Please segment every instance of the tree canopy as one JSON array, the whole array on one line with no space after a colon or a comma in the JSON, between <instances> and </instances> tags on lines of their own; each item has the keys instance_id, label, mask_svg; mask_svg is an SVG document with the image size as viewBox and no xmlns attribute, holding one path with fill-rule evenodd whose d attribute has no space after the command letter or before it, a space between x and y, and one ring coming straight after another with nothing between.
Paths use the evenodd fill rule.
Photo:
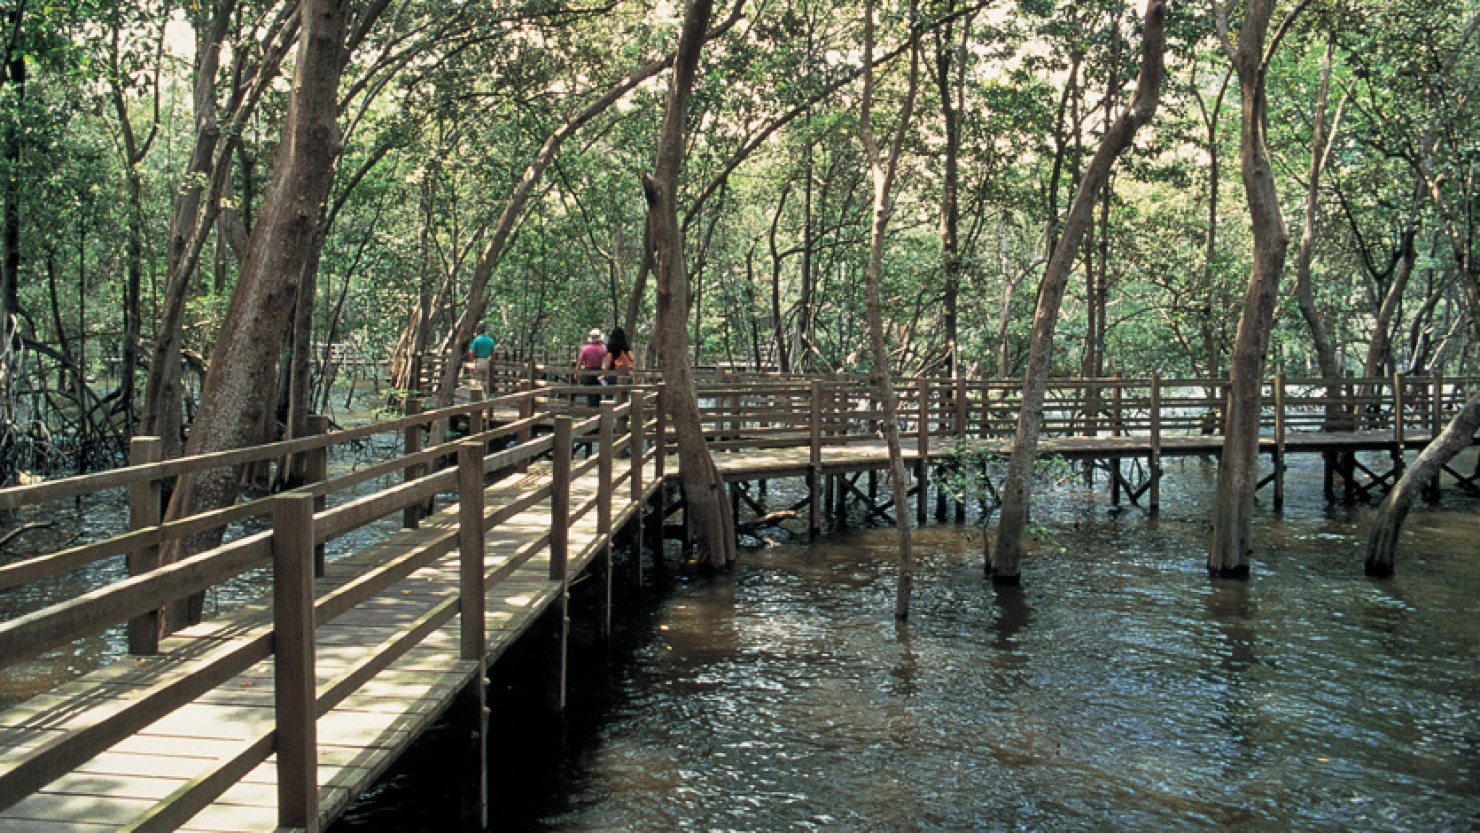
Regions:
<instances>
[{"instance_id":1,"label":"tree canopy","mask_svg":"<svg viewBox=\"0 0 1480 833\"><path fill-rule=\"evenodd\" d=\"M630 323L638 345L652 345L656 302L645 264L647 210L639 175L652 169L683 8L670 3L473 2L345 1L331 176L290 314L256 337L274 345L280 392L261 428L264 439L296 412L331 408L325 363L308 361L331 343L356 345L379 359L429 350L452 356L480 317L507 351L545 350L563 362L590 327ZM0 15L0 321L6 329L0 372L4 471L113 465L140 424L188 437L204 373L224 361L222 334L272 191L300 62L304 15L324 4L289 0L141 0L132 3L4 0ZM1126 0L937 0L879 8L871 98L882 134L909 95L910 42L921 45L919 102L902 144L878 275L894 372L1018 376L1024 372L1035 291L1089 160L1135 86L1142 9ZM1308 312L1320 318L1338 368L1360 373L1467 371L1475 358L1474 218L1480 11L1468 0L1282 0L1273 6L1279 46L1267 56L1267 144L1277 200L1298 238L1309 201L1308 304L1288 277L1276 301L1268 364L1296 376L1321 372ZM783 0L716 6L691 97L676 208L691 291L687 325L692 359L808 371L868 372L872 367L865 294L873 205L861 130L863 5ZM1239 175L1240 83L1219 36L1215 3L1170 3L1161 108L1109 179L1070 273L1050 374L1225 377L1253 256L1253 232ZM1312 154L1325 154L1317 189L1308 194ZM1237 28L1245 3L1224 10Z\"/></svg>"}]
</instances>

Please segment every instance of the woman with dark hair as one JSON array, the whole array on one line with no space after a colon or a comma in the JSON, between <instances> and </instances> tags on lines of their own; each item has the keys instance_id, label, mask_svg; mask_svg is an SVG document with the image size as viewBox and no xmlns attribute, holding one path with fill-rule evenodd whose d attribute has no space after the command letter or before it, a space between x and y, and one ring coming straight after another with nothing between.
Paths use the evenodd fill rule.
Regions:
<instances>
[{"instance_id":1,"label":"woman with dark hair","mask_svg":"<svg viewBox=\"0 0 1480 833\"><path fill-rule=\"evenodd\" d=\"M611 386L624 380L630 382L634 365L634 357L624 331L620 326L613 328L607 340L605 356L603 360L602 368L605 373L605 383Z\"/></svg>"}]
</instances>

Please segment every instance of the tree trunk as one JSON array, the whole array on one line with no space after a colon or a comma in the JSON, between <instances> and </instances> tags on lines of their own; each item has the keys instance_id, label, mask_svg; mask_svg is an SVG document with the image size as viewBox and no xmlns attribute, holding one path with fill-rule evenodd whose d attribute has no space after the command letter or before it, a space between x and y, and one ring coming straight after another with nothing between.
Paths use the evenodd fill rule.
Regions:
<instances>
[{"instance_id":1,"label":"tree trunk","mask_svg":"<svg viewBox=\"0 0 1480 833\"><path fill-rule=\"evenodd\" d=\"M311 259L340 144L336 95L344 61L344 43L349 0L303 0L301 33L287 115L273 168L274 176L241 266L241 272L214 353L230 359L211 362L186 452L195 454L241 447L254 442L264 414L277 404L276 373L285 329L296 304L300 280ZM237 494L236 472L219 468L178 484L168 511L171 519L233 503Z\"/></svg>"},{"instance_id":2,"label":"tree trunk","mask_svg":"<svg viewBox=\"0 0 1480 833\"><path fill-rule=\"evenodd\" d=\"M17 122L8 121L3 140L4 169L5 173L0 192L0 241L0 332L8 336L13 332L15 342L19 343L19 318L20 308L18 296L20 253L20 197L19 174L22 155L22 131ZM11 88L8 95L18 109L24 105L26 94L26 65L23 55L7 54L4 69L4 86ZM21 26L21 7L17 6L7 16L8 28L18 32ZM7 345L0 354L9 354L11 345Z\"/></svg>"},{"instance_id":3,"label":"tree trunk","mask_svg":"<svg viewBox=\"0 0 1480 833\"><path fill-rule=\"evenodd\" d=\"M962 263L959 246L960 115L954 99L956 92L952 80L951 56L955 47L952 27L949 23L935 30L935 80L940 99L940 111L945 141L942 151L943 174L940 223L941 265L944 280L943 321L947 355L946 375L955 378L959 372L959 325L958 304Z\"/></svg>"},{"instance_id":4,"label":"tree trunk","mask_svg":"<svg viewBox=\"0 0 1480 833\"><path fill-rule=\"evenodd\" d=\"M860 133L873 186L869 256L866 271L865 300L872 360L871 381L882 411L882 426L888 452L893 509L895 513L898 547L898 569L895 611L896 620L908 619L914 575L910 519L908 511L906 474L900 437L897 398L891 378L891 366L883 319L882 289L883 250L890 212L890 196L912 113L917 87L919 52L917 44L911 51L905 101L887 157L881 150L873 132L871 115L874 86L873 54L874 40L874 0L866 0L864 10L864 86L860 116ZM926 501L923 487L917 494L917 501ZM928 425L922 421L917 430L928 431ZM922 459L917 464L924 470L929 461Z\"/></svg>"},{"instance_id":5,"label":"tree trunk","mask_svg":"<svg viewBox=\"0 0 1480 833\"><path fill-rule=\"evenodd\" d=\"M1043 418L1042 407L1046 391L1054 330L1065 289L1101 188L1108 179L1114 162L1131 144L1137 131L1151 120L1158 104L1163 73L1165 0L1147 0L1140 71L1129 109L1108 129L1083 176L1056 246L1043 276L1033 321L1021 406L1008 472L1003 483L997 547L990 566L995 582L1018 584L1029 517L1029 490Z\"/></svg>"},{"instance_id":6,"label":"tree trunk","mask_svg":"<svg viewBox=\"0 0 1480 833\"><path fill-rule=\"evenodd\" d=\"M1265 41L1275 0L1250 0L1236 50L1227 45L1240 82L1242 120L1240 142L1240 164L1247 197L1254 240L1253 265L1230 363L1229 403L1212 516L1213 530L1207 569L1215 575L1240 577L1248 575L1252 550L1252 519L1258 474L1257 457L1262 378L1277 297L1278 285L1289 244L1289 234L1278 201L1278 194L1265 142L1267 113ZM1220 32L1227 32L1226 16L1219 19Z\"/></svg>"},{"instance_id":7,"label":"tree trunk","mask_svg":"<svg viewBox=\"0 0 1480 833\"><path fill-rule=\"evenodd\" d=\"M198 39L193 98L195 141L173 208L167 254L167 271L163 306L156 322L154 347L149 366L140 432L162 438L164 458L180 455L183 432L181 365L184 316L190 276L194 268L191 253L192 241L200 235L202 201L206 202L206 218L215 217L204 181L220 173L214 170L215 152L222 133L216 114L215 84L222 45L226 39L236 0L224 0L204 33Z\"/></svg>"},{"instance_id":8,"label":"tree trunk","mask_svg":"<svg viewBox=\"0 0 1480 833\"><path fill-rule=\"evenodd\" d=\"M1439 475L1445 465L1459 453L1472 445L1475 433L1480 427L1480 394L1472 394L1463 407L1440 435L1428 445L1385 498L1375 517L1366 555L1365 571L1368 576L1388 576L1393 574L1396 548L1402 526L1415 498L1424 485Z\"/></svg>"},{"instance_id":9,"label":"tree trunk","mask_svg":"<svg viewBox=\"0 0 1480 833\"><path fill-rule=\"evenodd\" d=\"M642 177L657 261L657 308L654 337L666 385L665 402L672 419L679 452L679 472L685 498L685 516L695 534L699 564L711 569L728 567L736 558L734 520L725 487L704 439L696 395L696 387L688 361L689 343L687 327L689 288L684 256L684 240L677 213L677 192L684 160L685 124L694 81L713 0L687 0L652 176Z\"/></svg>"}]
</instances>

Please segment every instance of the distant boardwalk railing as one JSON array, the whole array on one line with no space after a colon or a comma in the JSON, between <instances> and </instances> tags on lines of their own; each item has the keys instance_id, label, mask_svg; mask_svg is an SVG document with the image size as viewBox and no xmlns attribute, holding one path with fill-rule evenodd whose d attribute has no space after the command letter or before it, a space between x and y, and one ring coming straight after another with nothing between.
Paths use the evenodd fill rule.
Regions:
<instances>
[{"instance_id":1,"label":"distant boardwalk railing","mask_svg":"<svg viewBox=\"0 0 1480 833\"><path fill-rule=\"evenodd\" d=\"M238 450L161 461L157 439L135 439L133 465L116 471L0 490L1 511L121 489L127 494L129 527L108 538L0 565L0 591L24 588L106 560L123 560L128 576L77 595L7 612L0 626L0 667L9 667L124 625L133 660L108 666L0 714L0 830L48 829L63 822L142 830L174 830L204 812L233 813L250 804L258 814L219 822L224 830L305 827L330 820L437 716L458 708L479 734L486 665L549 609L562 624L570 579L610 555L616 530L642 521L648 499L671 472L665 462L672 450L657 373L638 372L635 386L572 385L571 369L498 362L483 383L502 394L485 400L479 384L464 390L471 402L421 413L414 399L403 417L333 434L316 418L313 436ZM806 476L816 529L820 478L878 468L883 411L866 377L704 373L698 396L706 436L730 482L774 476ZM1226 385L1215 380L1056 380L1043 411L1047 452L1116 460L1123 455L1146 456L1157 474L1162 453L1208 453L1219 448ZM1390 449L1397 455L1440 430L1476 379L1272 380L1265 385L1264 421L1278 473L1287 441L1322 439L1306 449ZM898 380L900 428L917 477L917 507L923 516L928 466L949 461L968 442L1002 455L1019 417L1020 393L1015 382L924 377ZM265 463L303 472L304 485L277 495L161 522L162 493L170 480ZM265 567L272 570L272 598L166 637L162 623L182 600ZM330 477L330 450L379 435L398 439L395 457ZM161 783L139 784L138 775L195 742L208 749ZM166 550L249 521L258 529L164 564ZM324 544L351 533L368 536L342 559L326 560ZM355 719L381 728L324 739L353 721L335 717L368 698ZM230 798L257 778L272 786L271 800ZM364 532L373 523L398 516L401 532ZM325 744L359 752L327 757ZM440 512L432 504L446 494L457 498ZM182 741L188 731L223 733Z\"/></svg>"}]
</instances>

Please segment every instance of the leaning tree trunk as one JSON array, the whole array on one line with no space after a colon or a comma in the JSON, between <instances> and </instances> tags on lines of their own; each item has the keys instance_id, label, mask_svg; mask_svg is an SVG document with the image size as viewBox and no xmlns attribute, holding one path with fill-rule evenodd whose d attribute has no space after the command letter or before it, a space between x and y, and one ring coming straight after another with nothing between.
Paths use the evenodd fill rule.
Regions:
<instances>
[{"instance_id":1,"label":"leaning tree trunk","mask_svg":"<svg viewBox=\"0 0 1480 833\"><path fill-rule=\"evenodd\" d=\"M1226 43L1240 82L1242 114L1240 160L1254 239L1253 265L1230 363L1229 403L1212 516L1213 530L1208 562L1209 573L1224 576L1247 576L1252 552L1252 526L1255 492L1258 479L1258 438L1264 363L1272 328L1279 281L1289 245L1289 234L1281 210L1265 139L1267 115L1266 78L1268 56L1264 45L1275 0L1250 0L1236 51ZM1227 32L1227 19L1220 19L1220 31Z\"/></svg>"},{"instance_id":2,"label":"leaning tree trunk","mask_svg":"<svg viewBox=\"0 0 1480 833\"><path fill-rule=\"evenodd\" d=\"M1393 574L1396 547L1402 526L1417 494L1424 485L1439 475L1445 465L1460 452L1471 446L1475 433L1480 427L1480 393L1471 395L1463 407L1440 435L1428 445L1385 498L1376 515L1370 536L1365 563L1365 573L1370 576L1388 576Z\"/></svg>"},{"instance_id":3,"label":"leaning tree trunk","mask_svg":"<svg viewBox=\"0 0 1480 833\"><path fill-rule=\"evenodd\" d=\"M720 477L704 439L693 378L688 360L689 348L688 328L689 288L684 256L684 242L677 212L677 192L684 156L686 115L705 33L713 5L712 0L688 0L686 8L652 175L642 177L658 264L655 341L666 385L665 403L670 412L678 446L680 479L684 490L685 515L695 533L700 564L710 568L727 568L736 558L733 514Z\"/></svg>"},{"instance_id":4,"label":"leaning tree trunk","mask_svg":"<svg viewBox=\"0 0 1480 833\"><path fill-rule=\"evenodd\" d=\"M1042 409L1046 391L1054 331L1069 276L1092 215L1099 192L1108 179L1113 164L1131 144L1137 131L1151 120L1158 104L1163 71L1165 0L1147 0L1140 72L1129 109L1109 128L1086 169L1043 277L1033 321L1020 413L1007 474L1003 483L997 550L989 565L995 582L1017 585L1029 517L1029 487L1043 420Z\"/></svg>"},{"instance_id":5,"label":"leaning tree trunk","mask_svg":"<svg viewBox=\"0 0 1480 833\"><path fill-rule=\"evenodd\" d=\"M302 0L302 27L288 111L274 166L274 178L242 262L240 274L214 353L230 359L211 363L186 452L196 454L245 446L255 441L263 415L277 404L276 376L283 334L296 302L299 281L310 259L340 144L336 95L343 64L348 0ZM169 518L232 504L236 498L237 480L234 470L218 469L201 474L192 482L183 477L170 502Z\"/></svg>"}]
</instances>

